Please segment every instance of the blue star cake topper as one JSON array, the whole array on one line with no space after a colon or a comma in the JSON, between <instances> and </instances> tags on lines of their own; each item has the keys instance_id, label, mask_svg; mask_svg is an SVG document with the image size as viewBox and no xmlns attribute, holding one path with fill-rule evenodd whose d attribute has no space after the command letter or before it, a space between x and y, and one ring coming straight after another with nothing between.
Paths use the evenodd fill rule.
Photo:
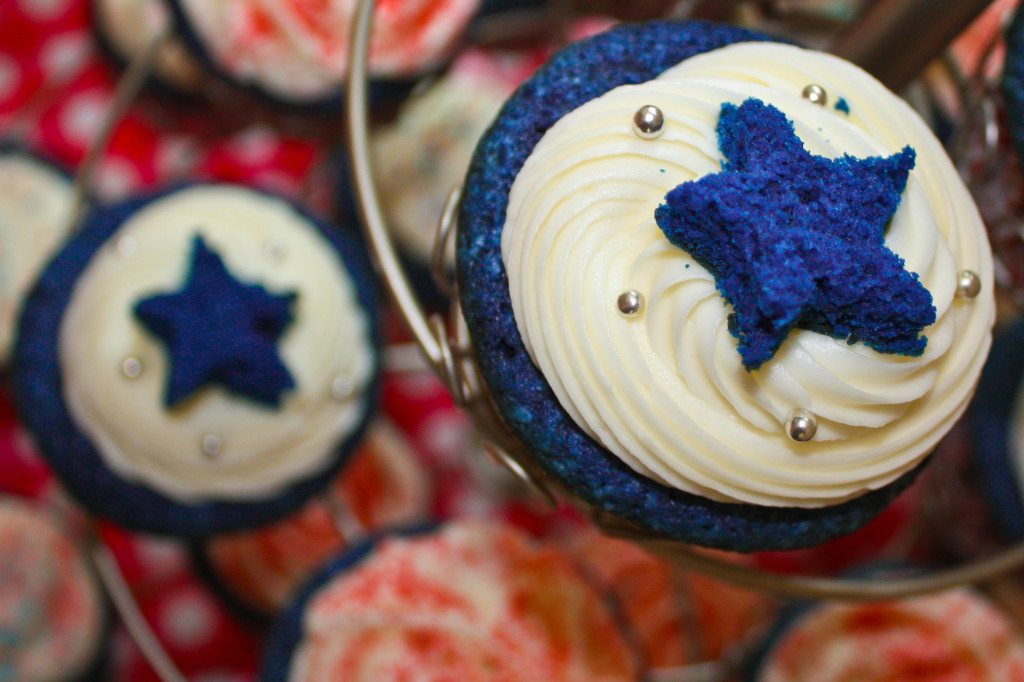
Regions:
<instances>
[{"instance_id":1,"label":"blue star cake topper","mask_svg":"<svg viewBox=\"0 0 1024 682\"><path fill-rule=\"evenodd\" d=\"M917 155L909 146L891 157L856 158L848 155L833 160L807 152L790 121L779 109L753 98L740 105L723 104L717 130L720 147L726 160L722 171L675 187L656 211L656 221L669 242L689 253L715 276L719 291L734 309L729 322L745 367L753 371L772 357L793 328L812 330L854 343L860 341L880 352L917 356L924 352L927 341L920 333L937 318L930 293L883 240L899 204Z\"/></svg>"},{"instance_id":2,"label":"blue star cake topper","mask_svg":"<svg viewBox=\"0 0 1024 682\"><path fill-rule=\"evenodd\" d=\"M292 321L296 293L272 294L259 285L240 282L227 269L220 256L207 246L202 237L197 235L193 241L192 259L187 279L178 292L160 294L141 300L135 305L134 312L139 321L165 344L170 366L164 401L167 408L173 408L205 386L217 384L233 393L270 407L279 407L284 392L295 387L295 382L277 352L277 341Z\"/></svg>"}]
</instances>

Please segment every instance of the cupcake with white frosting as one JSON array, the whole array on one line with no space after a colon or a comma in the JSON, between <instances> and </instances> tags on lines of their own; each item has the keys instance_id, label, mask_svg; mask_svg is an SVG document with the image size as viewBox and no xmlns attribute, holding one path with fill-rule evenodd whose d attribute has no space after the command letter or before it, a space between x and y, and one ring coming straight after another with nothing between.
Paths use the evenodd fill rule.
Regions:
<instances>
[{"instance_id":1,"label":"cupcake with white frosting","mask_svg":"<svg viewBox=\"0 0 1024 682\"><path fill-rule=\"evenodd\" d=\"M25 296L47 261L60 246L69 232L73 199L72 183L67 173L50 162L17 148L0 146L0 365L6 365L13 340L18 312Z\"/></svg>"},{"instance_id":2,"label":"cupcake with white frosting","mask_svg":"<svg viewBox=\"0 0 1024 682\"><path fill-rule=\"evenodd\" d=\"M106 603L97 581L82 549L44 509L36 509L14 498L0 497L0 581L0 674L4 679L49 682L101 679L101 661L109 631Z\"/></svg>"},{"instance_id":3,"label":"cupcake with white frosting","mask_svg":"<svg viewBox=\"0 0 1024 682\"><path fill-rule=\"evenodd\" d=\"M991 251L976 208L938 141L910 108L862 70L834 57L772 42L739 29L696 23L662 22L619 28L562 52L514 95L477 151L467 182L460 223L459 272L463 305L482 371L507 422L545 467L591 504L659 534L729 550L784 549L815 544L863 525L904 487L967 406L988 350L994 313Z\"/></svg>"},{"instance_id":4,"label":"cupcake with white frosting","mask_svg":"<svg viewBox=\"0 0 1024 682\"><path fill-rule=\"evenodd\" d=\"M285 515L323 487L358 443L375 399L378 364L373 289L368 267L351 238L277 197L232 185L192 185L98 210L42 275L22 314L15 383L20 410L45 455L72 493L93 511L129 528L186 536L200 536L258 525Z\"/></svg>"},{"instance_id":5,"label":"cupcake with white frosting","mask_svg":"<svg viewBox=\"0 0 1024 682\"><path fill-rule=\"evenodd\" d=\"M196 55L217 73L276 102L298 107L321 107L338 104L347 71L351 26L356 7L354 0L331 0L315 3L288 0L269 3L264 0L170 0L184 35ZM368 64L370 77L382 83L409 84L443 64L460 38L461 33L478 8L478 0L404 0L378 2Z\"/></svg>"}]
</instances>

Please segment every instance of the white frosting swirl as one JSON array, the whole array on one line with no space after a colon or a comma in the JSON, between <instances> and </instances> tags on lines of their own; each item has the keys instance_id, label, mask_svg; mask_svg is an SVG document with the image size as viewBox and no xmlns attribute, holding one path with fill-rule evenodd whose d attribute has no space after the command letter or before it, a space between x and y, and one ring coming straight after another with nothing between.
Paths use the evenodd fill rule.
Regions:
<instances>
[{"instance_id":1,"label":"white frosting swirl","mask_svg":"<svg viewBox=\"0 0 1024 682\"><path fill-rule=\"evenodd\" d=\"M18 152L0 155L0 364L6 364L11 348L17 316L26 292L68 232L73 194L70 180L55 169L27 155Z\"/></svg>"},{"instance_id":2,"label":"white frosting swirl","mask_svg":"<svg viewBox=\"0 0 1024 682\"><path fill-rule=\"evenodd\" d=\"M338 91L346 74L351 23L357 5L356 0L179 0L182 8L213 58L237 79L263 88L285 99L298 101L330 97ZM444 58L461 31L478 8L479 0L387 0L378 4L370 47L369 70L374 75L407 78L433 68Z\"/></svg>"},{"instance_id":3,"label":"white frosting swirl","mask_svg":"<svg viewBox=\"0 0 1024 682\"><path fill-rule=\"evenodd\" d=\"M991 252L977 210L938 141L909 107L859 68L829 55L778 44L738 44L689 59L651 82L618 88L568 114L547 132L520 172L512 189L501 245L515 318L527 349L571 417L594 438L641 474L675 487L715 499L773 506L815 507L835 504L888 484L918 464L966 408L990 344L994 312ZM890 155L909 143L917 152L917 164L885 240L932 294L938 321L925 330L929 343L921 358L886 354L809 331L794 330L774 357L758 371L746 372L726 322L731 309L716 290L713 276L665 238L654 220L655 209L675 186L721 169L716 127L722 103L758 98L783 110L811 153L830 157ZM647 142L631 132L633 113L646 104L658 105L667 118L662 136ZM812 443L791 442L782 426L793 409L806 409L818 416L818 434ZM983 293L974 301L954 298L960 269L980 274ZM630 288L646 296L645 311L625 319L616 308L617 296ZM830 107L816 106L800 96L809 83L819 83L831 96ZM849 116L832 108L840 95L851 106Z\"/></svg>"},{"instance_id":4,"label":"white frosting swirl","mask_svg":"<svg viewBox=\"0 0 1024 682\"><path fill-rule=\"evenodd\" d=\"M352 433L361 420L363 390L371 378L374 360L366 313L356 298L355 286L326 237L283 200L227 185L190 187L154 201L133 215L94 257L77 283L59 332L65 400L78 427L93 441L107 465L126 479L142 483L178 501L263 499L331 465L337 444ZM169 367L164 345L135 319L132 308L141 298L180 290L191 262L192 240L197 233L222 257L229 271L242 282L258 283L273 293L297 291L294 319L277 343L279 354L297 386L284 394L280 409L267 408L229 394L219 386L207 386L181 405L168 411L162 403ZM216 456L205 455L201 443L209 433L221 438L222 448ZM120 371L126 357L140 360L142 373L132 380ZM334 396L338 386L348 386L348 395Z\"/></svg>"}]
</instances>

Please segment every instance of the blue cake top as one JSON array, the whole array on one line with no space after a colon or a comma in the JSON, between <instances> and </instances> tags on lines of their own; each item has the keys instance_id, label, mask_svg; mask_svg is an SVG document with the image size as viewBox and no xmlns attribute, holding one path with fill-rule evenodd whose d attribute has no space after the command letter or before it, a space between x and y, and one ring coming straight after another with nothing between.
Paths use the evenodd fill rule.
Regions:
<instances>
[{"instance_id":1,"label":"blue cake top","mask_svg":"<svg viewBox=\"0 0 1024 682\"><path fill-rule=\"evenodd\" d=\"M164 399L168 409L178 405L204 386L217 384L236 394L270 407L279 407L283 392L295 387L294 380L278 354L276 343L293 319L292 308L297 297L295 293L279 295L271 294L259 285L240 282L228 271L220 256L210 248L199 235L193 239L192 261L187 279L179 291L145 298L135 305L135 314L141 323L164 343L170 362L170 371Z\"/></svg>"},{"instance_id":2,"label":"blue cake top","mask_svg":"<svg viewBox=\"0 0 1024 682\"><path fill-rule=\"evenodd\" d=\"M931 295L900 258L885 245L884 238L915 163L915 151L908 146L893 156L858 159L848 155L832 160L806 151L791 122L779 109L753 98L739 105L723 104L717 130L724 162L722 171L676 186L656 212L657 223L671 244L685 250L715 276L719 291L734 309L729 322L745 367L754 371L773 356L794 327L810 330L853 342L860 341L880 352L918 356L924 351L927 341L920 333L937 318Z\"/></svg>"}]
</instances>

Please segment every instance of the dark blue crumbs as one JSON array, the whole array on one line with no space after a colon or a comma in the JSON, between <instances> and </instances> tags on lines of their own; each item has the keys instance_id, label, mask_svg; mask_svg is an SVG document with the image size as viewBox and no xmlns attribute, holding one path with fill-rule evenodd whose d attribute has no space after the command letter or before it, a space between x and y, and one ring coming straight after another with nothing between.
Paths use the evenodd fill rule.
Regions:
<instances>
[{"instance_id":1,"label":"dark blue crumbs","mask_svg":"<svg viewBox=\"0 0 1024 682\"><path fill-rule=\"evenodd\" d=\"M849 104L845 98L840 97L834 106L836 110L845 114L849 115L851 110Z\"/></svg>"},{"instance_id":2,"label":"dark blue crumbs","mask_svg":"<svg viewBox=\"0 0 1024 682\"><path fill-rule=\"evenodd\" d=\"M883 240L915 163L915 152L909 146L891 157L829 159L808 153L783 112L759 100L749 99L741 105L723 104L717 130L724 161L723 171L676 187L656 211L656 220L669 241L689 254L715 275L718 289L734 310L729 322L745 367L752 371L771 358L793 328L803 328L853 342L860 341L880 352L918 356L924 351L927 340L919 334L936 319L931 295Z\"/></svg>"},{"instance_id":3,"label":"dark blue crumbs","mask_svg":"<svg viewBox=\"0 0 1024 682\"><path fill-rule=\"evenodd\" d=\"M233 393L271 407L279 407L282 393L295 387L295 381L277 353L277 341L293 319L292 309L297 296L294 292L281 295L270 294L262 286L243 283L233 277L218 254L209 248L199 235L193 241L192 261L187 279L179 291L145 298L135 305L134 313L143 326L163 342L170 360L170 372L165 391L165 406L172 408L188 398L205 385L218 384Z\"/></svg>"}]
</instances>

